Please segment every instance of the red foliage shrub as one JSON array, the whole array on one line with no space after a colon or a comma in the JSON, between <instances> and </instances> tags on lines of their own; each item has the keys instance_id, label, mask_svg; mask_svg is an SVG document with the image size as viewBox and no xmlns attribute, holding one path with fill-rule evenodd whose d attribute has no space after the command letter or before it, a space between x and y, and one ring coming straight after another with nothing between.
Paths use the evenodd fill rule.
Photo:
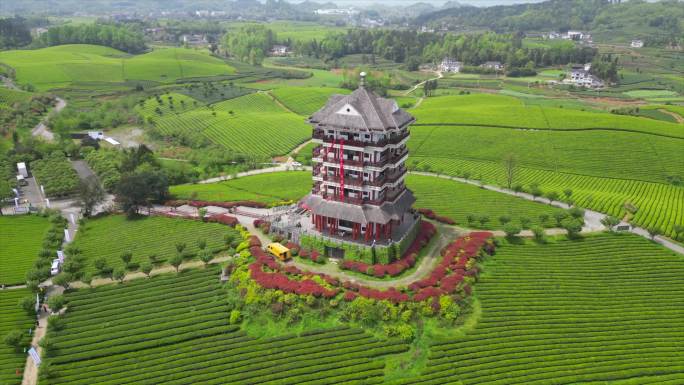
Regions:
<instances>
[{"instance_id":1,"label":"red foliage shrub","mask_svg":"<svg viewBox=\"0 0 684 385\"><path fill-rule=\"evenodd\" d=\"M227 214L215 214L217 215L213 215L208 218L208 222L222 223L223 224L233 227L235 227L239 222L237 218L229 215Z\"/></svg>"}]
</instances>

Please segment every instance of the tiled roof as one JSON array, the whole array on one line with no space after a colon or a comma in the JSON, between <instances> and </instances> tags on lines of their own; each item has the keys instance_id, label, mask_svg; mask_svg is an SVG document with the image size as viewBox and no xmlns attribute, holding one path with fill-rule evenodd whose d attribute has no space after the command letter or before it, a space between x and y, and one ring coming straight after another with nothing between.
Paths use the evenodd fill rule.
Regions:
<instances>
[{"instance_id":1,"label":"tiled roof","mask_svg":"<svg viewBox=\"0 0 684 385\"><path fill-rule=\"evenodd\" d=\"M349 95L332 95L326 105L310 117L309 121L321 127L343 128L361 131L382 131L398 128L414 120L413 116L398 107L394 100L382 98L362 85Z\"/></svg>"}]
</instances>

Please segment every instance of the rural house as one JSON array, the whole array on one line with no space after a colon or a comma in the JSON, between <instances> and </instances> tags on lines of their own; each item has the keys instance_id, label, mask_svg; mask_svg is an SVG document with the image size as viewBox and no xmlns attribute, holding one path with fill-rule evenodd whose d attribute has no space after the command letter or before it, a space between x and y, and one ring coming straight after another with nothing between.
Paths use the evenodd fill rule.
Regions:
<instances>
[{"instance_id":1,"label":"rural house","mask_svg":"<svg viewBox=\"0 0 684 385\"><path fill-rule=\"evenodd\" d=\"M596 76L590 73L591 66L583 65L573 66L565 78L564 83L569 84L575 85L580 87L591 88L602 88L604 85L603 81Z\"/></svg>"},{"instance_id":2,"label":"rural house","mask_svg":"<svg viewBox=\"0 0 684 385\"><path fill-rule=\"evenodd\" d=\"M271 49L271 55L274 56L287 56L289 53L289 47L285 45L273 45Z\"/></svg>"},{"instance_id":3,"label":"rural house","mask_svg":"<svg viewBox=\"0 0 684 385\"><path fill-rule=\"evenodd\" d=\"M502 63L498 61L488 61L481 65L480 67L487 69L498 71L503 71L504 67Z\"/></svg>"},{"instance_id":4,"label":"rural house","mask_svg":"<svg viewBox=\"0 0 684 385\"><path fill-rule=\"evenodd\" d=\"M457 61L451 58L444 58L439 67L440 71L445 72L453 72L458 73L460 72L463 65L463 63L459 61Z\"/></svg>"},{"instance_id":5,"label":"rural house","mask_svg":"<svg viewBox=\"0 0 684 385\"><path fill-rule=\"evenodd\" d=\"M632 48L640 48L644 47L644 43L643 40L635 39L636 40L632 40L630 46Z\"/></svg>"}]
</instances>

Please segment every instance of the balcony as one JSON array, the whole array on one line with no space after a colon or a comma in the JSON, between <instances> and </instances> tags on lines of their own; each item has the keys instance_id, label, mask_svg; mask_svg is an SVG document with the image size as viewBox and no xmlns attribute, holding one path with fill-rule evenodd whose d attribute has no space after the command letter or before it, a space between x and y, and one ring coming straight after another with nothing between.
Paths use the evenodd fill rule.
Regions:
<instances>
[{"instance_id":1,"label":"balcony","mask_svg":"<svg viewBox=\"0 0 684 385\"><path fill-rule=\"evenodd\" d=\"M347 146L362 147L383 147L389 144L395 145L399 143L403 140L409 137L409 132L407 131L401 134L392 135L388 138L383 139L378 141L365 141L361 140L345 139L343 143ZM314 130L312 138L321 140L325 143L332 144L333 140L334 140L333 136L326 135L323 130Z\"/></svg>"},{"instance_id":2,"label":"balcony","mask_svg":"<svg viewBox=\"0 0 684 385\"><path fill-rule=\"evenodd\" d=\"M386 202L391 202L401 195L404 190L404 188L399 189L395 191L388 192L384 197L375 200L365 199L358 197L351 197L347 196L343 197L335 194L329 194L318 189L312 189L312 194L318 195L327 200L340 202L358 205L380 205Z\"/></svg>"}]
</instances>

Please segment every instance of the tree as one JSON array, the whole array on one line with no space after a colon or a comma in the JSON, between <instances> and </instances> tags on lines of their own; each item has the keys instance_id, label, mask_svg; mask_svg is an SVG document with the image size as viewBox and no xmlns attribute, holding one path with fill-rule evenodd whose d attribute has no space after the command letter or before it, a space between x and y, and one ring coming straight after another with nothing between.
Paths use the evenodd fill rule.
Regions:
<instances>
[{"instance_id":1,"label":"tree","mask_svg":"<svg viewBox=\"0 0 684 385\"><path fill-rule=\"evenodd\" d=\"M683 233L684 235L684 225L675 225L673 229L673 230L675 234L675 239L678 240Z\"/></svg>"},{"instance_id":2,"label":"tree","mask_svg":"<svg viewBox=\"0 0 684 385\"><path fill-rule=\"evenodd\" d=\"M647 232L648 232L652 240L656 238L654 237L661 235L662 233L662 229L658 226L647 227Z\"/></svg>"},{"instance_id":3,"label":"tree","mask_svg":"<svg viewBox=\"0 0 684 385\"><path fill-rule=\"evenodd\" d=\"M141 207L149 207L153 201L159 201L165 198L168 194L168 180L164 173L158 170L147 170L123 175L119 184L116 189L116 200L130 219L138 214Z\"/></svg>"},{"instance_id":4,"label":"tree","mask_svg":"<svg viewBox=\"0 0 684 385\"><path fill-rule=\"evenodd\" d=\"M561 223L561 227L567 231L568 238L573 239L578 237L582 229L583 223L579 220L575 218L569 217L564 219Z\"/></svg>"},{"instance_id":5,"label":"tree","mask_svg":"<svg viewBox=\"0 0 684 385\"><path fill-rule=\"evenodd\" d=\"M199 257L202 262L204 263L205 267L210 263L213 258L213 256L210 252L206 251L202 251Z\"/></svg>"},{"instance_id":6,"label":"tree","mask_svg":"<svg viewBox=\"0 0 684 385\"><path fill-rule=\"evenodd\" d=\"M63 309L63 308L66 304L66 298L62 295L55 295L48 298L47 303L48 306L52 312L58 312Z\"/></svg>"},{"instance_id":7,"label":"tree","mask_svg":"<svg viewBox=\"0 0 684 385\"><path fill-rule=\"evenodd\" d=\"M521 232L521 227L512 223L509 223L503 226L503 230L508 238L512 238L517 235Z\"/></svg>"},{"instance_id":8,"label":"tree","mask_svg":"<svg viewBox=\"0 0 684 385\"><path fill-rule=\"evenodd\" d=\"M535 199L543 195L543 192L537 183L532 183L530 186L530 194L532 194Z\"/></svg>"},{"instance_id":9,"label":"tree","mask_svg":"<svg viewBox=\"0 0 684 385\"><path fill-rule=\"evenodd\" d=\"M143 272L149 279L152 270L153 270L152 264L150 263L143 263L141 267L141 272Z\"/></svg>"},{"instance_id":10,"label":"tree","mask_svg":"<svg viewBox=\"0 0 684 385\"><path fill-rule=\"evenodd\" d=\"M92 274L88 273L87 273L82 276L81 281L90 287L92 287L92 281L93 279Z\"/></svg>"},{"instance_id":11,"label":"tree","mask_svg":"<svg viewBox=\"0 0 684 385\"><path fill-rule=\"evenodd\" d=\"M531 230L534 236L535 241L539 243L544 243L545 241L545 232L543 228L539 226L533 226L532 225Z\"/></svg>"},{"instance_id":12,"label":"tree","mask_svg":"<svg viewBox=\"0 0 684 385\"><path fill-rule=\"evenodd\" d=\"M504 167L506 175L508 189L512 189L517 163L517 159L515 155L509 152L504 158Z\"/></svg>"},{"instance_id":13,"label":"tree","mask_svg":"<svg viewBox=\"0 0 684 385\"><path fill-rule=\"evenodd\" d=\"M186 243L184 242L177 242L175 245L176 249L178 253L178 254L182 254L186 247Z\"/></svg>"},{"instance_id":14,"label":"tree","mask_svg":"<svg viewBox=\"0 0 684 385\"><path fill-rule=\"evenodd\" d=\"M565 188L567 189L564 189L563 193L567 201L571 201L572 193L573 195L573 190L569 188Z\"/></svg>"},{"instance_id":15,"label":"tree","mask_svg":"<svg viewBox=\"0 0 684 385\"><path fill-rule=\"evenodd\" d=\"M524 186L522 184L518 183L519 184L515 184L513 187L514 192L519 193L523 191L524 191Z\"/></svg>"},{"instance_id":16,"label":"tree","mask_svg":"<svg viewBox=\"0 0 684 385\"><path fill-rule=\"evenodd\" d=\"M70 283L72 280L72 278L71 274L65 272L61 272L52 278L52 283L56 285L61 286L66 290L69 288Z\"/></svg>"},{"instance_id":17,"label":"tree","mask_svg":"<svg viewBox=\"0 0 684 385\"><path fill-rule=\"evenodd\" d=\"M568 214L564 211L557 211L553 213L553 216L556 221L556 226L561 226L562 221L568 217Z\"/></svg>"},{"instance_id":18,"label":"tree","mask_svg":"<svg viewBox=\"0 0 684 385\"><path fill-rule=\"evenodd\" d=\"M547 214L540 214L539 217L540 223L543 225L545 225L547 222L549 218L549 215Z\"/></svg>"},{"instance_id":19,"label":"tree","mask_svg":"<svg viewBox=\"0 0 684 385\"><path fill-rule=\"evenodd\" d=\"M118 282L123 283L124 280L126 275L126 271L124 269L118 268L114 270L112 278L115 280L120 281Z\"/></svg>"},{"instance_id":20,"label":"tree","mask_svg":"<svg viewBox=\"0 0 684 385\"><path fill-rule=\"evenodd\" d=\"M200 250L204 250L206 248L207 244L207 243L206 239L198 239L197 242L198 247Z\"/></svg>"},{"instance_id":21,"label":"tree","mask_svg":"<svg viewBox=\"0 0 684 385\"><path fill-rule=\"evenodd\" d=\"M560 195L558 192L554 191L550 191L546 193L546 196L550 201L551 202L555 201L559 199Z\"/></svg>"},{"instance_id":22,"label":"tree","mask_svg":"<svg viewBox=\"0 0 684 385\"><path fill-rule=\"evenodd\" d=\"M126 267L127 269L132 259L132 252L128 251L124 251L120 256L121 259Z\"/></svg>"},{"instance_id":23,"label":"tree","mask_svg":"<svg viewBox=\"0 0 684 385\"><path fill-rule=\"evenodd\" d=\"M181 254L177 254L172 257L171 258L169 262L175 269L177 273L179 272L179 268L183 261L183 258Z\"/></svg>"},{"instance_id":24,"label":"tree","mask_svg":"<svg viewBox=\"0 0 684 385\"><path fill-rule=\"evenodd\" d=\"M582 209L578 207L573 207L567 210L569 215L574 218L576 219L583 218L585 214L585 211Z\"/></svg>"},{"instance_id":25,"label":"tree","mask_svg":"<svg viewBox=\"0 0 684 385\"><path fill-rule=\"evenodd\" d=\"M490 220L489 216L485 215L483 215L478 218L478 222L480 223L481 228L484 228L485 226Z\"/></svg>"},{"instance_id":26,"label":"tree","mask_svg":"<svg viewBox=\"0 0 684 385\"><path fill-rule=\"evenodd\" d=\"M104 201L105 193L100 184L98 179L94 176L91 176L81 181L79 188L79 200L80 200L84 217L91 217L94 208L99 204Z\"/></svg>"},{"instance_id":27,"label":"tree","mask_svg":"<svg viewBox=\"0 0 684 385\"><path fill-rule=\"evenodd\" d=\"M501 225L504 225L510 222L511 221L511 217L508 215L501 215L498 219Z\"/></svg>"},{"instance_id":28,"label":"tree","mask_svg":"<svg viewBox=\"0 0 684 385\"><path fill-rule=\"evenodd\" d=\"M100 257L94 261L94 265L99 275L105 277L109 276L112 272L112 268L109 266L107 261L105 257Z\"/></svg>"},{"instance_id":29,"label":"tree","mask_svg":"<svg viewBox=\"0 0 684 385\"><path fill-rule=\"evenodd\" d=\"M21 352L24 347L23 340L23 332L20 330L12 330L5 335L3 340L6 345L14 349L15 352Z\"/></svg>"},{"instance_id":30,"label":"tree","mask_svg":"<svg viewBox=\"0 0 684 385\"><path fill-rule=\"evenodd\" d=\"M527 228L531 222L531 219L527 217L523 216L521 218L520 216L520 221L522 228Z\"/></svg>"},{"instance_id":31,"label":"tree","mask_svg":"<svg viewBox=\"0 0 684 385\"><path fill-rule=\"evenodd\" d=\"M601 224L602 224L606 227L608 231L612 232L614 231L614 227L620 223L620 220L614 217L610 216L605 216L605 217L601 219Z\"/></svg>"},{"instance_id":32,"label":"tree","mask_svg":"<svg viewBox=\"0 0 684 385\"><path fill-rule=\"evenodd\" d=\"M31 316L35 315L36 298L33 296L27 296L22 298L19 302L20 307L29 315Z\"/></svg>"}]
</instances>

